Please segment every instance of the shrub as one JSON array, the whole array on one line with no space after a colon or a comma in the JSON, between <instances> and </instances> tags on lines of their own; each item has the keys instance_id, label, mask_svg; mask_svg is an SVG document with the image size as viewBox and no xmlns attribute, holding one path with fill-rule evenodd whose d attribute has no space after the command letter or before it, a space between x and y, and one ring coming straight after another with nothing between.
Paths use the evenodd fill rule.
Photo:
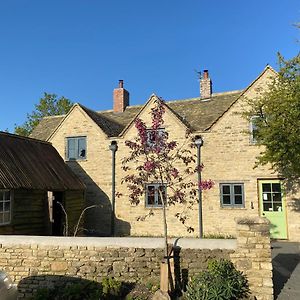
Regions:
<instances>
[{"instance_id":1,"label":"shrub","mask_svg":"<svg viewBox=\"0 0 300 300\"><path fill-rule=\"evenodd\" d=\"M34 295L31 300L90 300L107 300L120 299L122 290L122 283L112 278L104 278L100 284L96 282L90 282L70 283L72 282L67 283L65 287L61 288L44 288L38 289Z\"/></svg>"},{"instance_id":2,"label":"shrub","mask_svg":"<svg viewBox=\"0 0 300 300\"><path fill-rule=\"evenodd\" d=\"M114 279L115 278L106 277L108 278L104 278L101 283L102 285L102 294L103 299L120 299L120 296L122 292L122 284L121 282Z\"/></svg>"},{"instance_id":3,"label":"shrub","mask_svg":"<svg viewBox=\"0 0 300 300\"><path fill-rule=\"evenodd\" d=\"M191 279L187 287L187 290L185 294L185 299L190 300L230 300L241 299L245 297L249 294L249 289L248 282L245 276L239 271L234 267L233 263L228 260L220 259L222 260L213 260L209 261L207 270L200 273Z\"/></svg>"}]
</instances>

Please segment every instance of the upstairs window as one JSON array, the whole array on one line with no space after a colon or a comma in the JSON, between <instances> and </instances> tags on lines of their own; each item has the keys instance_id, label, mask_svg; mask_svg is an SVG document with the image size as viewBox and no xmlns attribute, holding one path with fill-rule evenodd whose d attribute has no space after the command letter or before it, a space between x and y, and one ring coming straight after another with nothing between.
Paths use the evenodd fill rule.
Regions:
<instances>
[{"instance_id":1,"label":"upstairs window","mask_svg":"<svg viewBox=\"0 0 300 300\"><path fill-rule=\"evenodd\" d=\"M0 225L2 225L9 224L11 221L11 192L8 190L0 190Z\"/></svg>"},{"instance_id":2,"label":"upstairs window","mask_svg":"<svg viewBox=\"0 0 300 300\"><path fill-rule=\"evenodd\" d=\"M241 183L222 183L221 185L220 183L220 188L221 206L224 207L244 207L244 185Z\"/></svg>"},{"instance_id":3,"label":"upstairs window","mask_svg":"<svg viewBox=\"0 0 300 300\"><path fill-rule=\"evenodd\" d=\"M257 122L259 118L259 116L252 116L250 119L250 141L252 144L256 144L257 142L257 134L258 130L257 126Z\"/></svg>"},{"instance_id":4,"label":"upstairs window","mask_svg":"<svg viewBox=\"0 0 300 300\"><path fill-rule=\"evenodd\" d=\"M162 185L158 183L152 183L146 185L146 207L162 207L163 205L163 200L166 200L166 185ZM161 196L162 194L162 198Z\"/></svg>"},{"instance_id":5,"label":"upstairs window","mask_svg":"<svg viewBox=\"0 0 300 300\"><path fill-rule=\"evenodd\" d=\"M151 129L147 129L146 134L147 132L147 147L152 148L156 145L157 140L158 140L165 134L165 130L162 128L160 128L156 130Z\"/></svg>"},{"instance_id":6,"label":"upstairs window","mask_svg":"<svg viewBox=\"0 0 300 300\"><path fill-rule=\"evenodd\" d=\"M82 160L86 159L86 137L71 137L67 138L67 151L66 155L67 160Z\"/></svg>"}]
</instances>

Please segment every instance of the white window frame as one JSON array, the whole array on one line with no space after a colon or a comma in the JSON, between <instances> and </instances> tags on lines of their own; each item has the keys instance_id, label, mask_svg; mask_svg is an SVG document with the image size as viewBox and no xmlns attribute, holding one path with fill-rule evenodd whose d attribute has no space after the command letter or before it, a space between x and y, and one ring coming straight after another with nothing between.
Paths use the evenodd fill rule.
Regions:
<instances>
[{"instance_id":1,"label":"white window frame","mask_svg":"<svg viewBox=\"0 0 300 300\"><path fill-rule=\"evenodd\" d=\"M2 199L0 198L0 205L1 209L0 214L0 226L5 225L7 225L11 223L12 207L12 191L7 189L1 189L0 192L1 192L0 197L2 193ZM4 217L5 213L9 213L9 219L8 221L4 221ZM8 203L9 203L9 210L6 210L5 208L5 204ZM5 198L5 194L8 193L9 193L9 199L7 198Z\"/></svg>"},{"instance_id":2,"label":"white window frame","mask_svg":"<svg viewBox=\"0 0 300 300\"><path fill-rule=\"evenodd\" d=\"M166 184L156 183L147 183L145 186L145 206L149 208L161 208L163 207L163 203L159 201L159 193L158 188L160 187L164 187L164 193L166 198L167 194L167 186ZM149 204L149 192L148 188L150 187L154 187L154 204Z\"/></svg>"},{"instance_id":3,"label":"white window frame","mask_svg":"<svg viewBox=\"0 0 300 300\"><path fill-rule=\"evenodd\" d=\"M66 140L66 160L69 161L86 160L87 158L87 137L85 136L73 136L71 137L67 137ZM70 150L69 145L70 141L75 141L75 148L74 150L76 154L76 157L70 157ZM79 149L79 142L80 140L84 140L84 144L85 148L81 149ZM84 156L82 156L80 155L80 151L85 151Z\"/></svg>"},{"instance_id":4,"label":"white window frame","mask_svg":"<svg viewBox=\"0 0 300 300\"><path fill-rule=\"evenodd\" d=\"M245 206L245 200L244 187L244 183L236 182L232 183L220 183L220 199L221 207L226 208L224 207L239 208L244 208ZM240 204L235 203L235 196L241 196L242 198L242 203ZM236 186L240 186L241 188L241 194L235 193L234 188ZM229 186L229 188L230 192L225 194L224 192L223 194L223 187L225 186ZM230 198L230 203L224 203L224 196L229 196Z\"/></svg>"}]
</instances>

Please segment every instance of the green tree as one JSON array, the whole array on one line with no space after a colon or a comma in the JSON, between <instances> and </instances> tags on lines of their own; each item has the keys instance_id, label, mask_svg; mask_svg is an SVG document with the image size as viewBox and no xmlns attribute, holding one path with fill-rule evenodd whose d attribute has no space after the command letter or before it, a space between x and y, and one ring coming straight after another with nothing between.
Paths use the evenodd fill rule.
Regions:
<instances>
[{"instance_id":1,"label":"green tree","mask_svg":"<svg viewBox=\"0 0 300 300\"><path fill-rule=\"evenodd\" d=\"M19 135L25 136L29 136L33 130L38 124L43 117L49 116L66 114L71 108L73 104L70 100L64 97L57 98L57 95L53 94L44 93L44 97L40 99L39 103L35 105L35 110L31 114L27 114L27 119L24 124L15 126L15 133Z\"/></svg>"},{"instance_id":2,"label":"green tree","mask_svg":"<svg viewBox=\"0 0 300 300\"><path fill-rule=\"evenodd\" d=\"M246 115L249 119L254 116L256 116L254 120L255 130L255 139L258 144L265 146L258 159L257 163L262 165L270 163L273 169L286 179L288 183L294 184L299 183L300 173L300 79L300 54L290 60L286 60L278 53L279 61L279 72L270 85L267 91L261 93L259 97L252 100L247 100L251 108L247 111Z\"/></svg>"}]
</instances>

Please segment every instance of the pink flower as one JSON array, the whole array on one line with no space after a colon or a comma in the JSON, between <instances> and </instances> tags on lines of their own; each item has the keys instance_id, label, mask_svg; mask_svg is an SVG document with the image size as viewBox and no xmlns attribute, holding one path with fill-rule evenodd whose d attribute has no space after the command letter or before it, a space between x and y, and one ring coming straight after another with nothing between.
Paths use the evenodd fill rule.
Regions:
<instances>
[{"instance_id":1,"label":"pink flower","mask_svg":"<svg viewBox=\"0 0 300 300\"><path fill-rule=\"evenodd\" d=\"M147 161L144 163L144 167L145 171L150 172L152 172L155 168L155 163L152 161Z\"/></svg>"},{"instance_id":2,"label":"pink flower","mask_svg":"<svg viewBox=\"0 0 300 300\"><path fill-rule=\"evenodd\" d=\"M147 141L147 136L146 127L145 123L140 119L138 117L135 121L135 127L137 128L139 137L141 141L142 144L145 145Z\"/></svg>"},{"instance_id":3,"label":"pink flower","mask_svg":"<svg viewBox=\"0 0 300 300\"><path fill-rule=\"evenodd\" d=\"M170 173L174 178L178 178L177 177L179 173L179 171L175 168L173 168L170 172Z\"/></svg>"},{"instance_id":4,"label":"pink flower","mask_svg":"<svg viewBox=\"0 0 300 300\"><path fill-rule=\"evenodd\" d=\"M210 189L214 186L214 182L210 179L208 180L204 180L200 182L199 183L199 189L204 190L206 190Z\"/></svg>"}]
</instances>

